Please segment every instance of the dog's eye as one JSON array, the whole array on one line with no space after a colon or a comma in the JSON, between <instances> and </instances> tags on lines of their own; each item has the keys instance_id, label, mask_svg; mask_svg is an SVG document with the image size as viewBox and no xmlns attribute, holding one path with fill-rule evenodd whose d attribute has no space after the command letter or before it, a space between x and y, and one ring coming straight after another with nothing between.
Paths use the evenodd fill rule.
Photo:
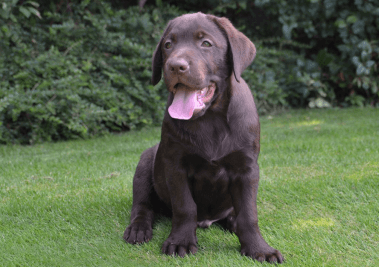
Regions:
<instances>
[{"instance_id":1,"label":"dog's eye","mask_svg":"<svg viewBox=\"0 0 379 267\"><path fill-rule=\"evenodd\" d=\"M205 40L202 44L203 47L211 47L212 46L210 42L206 41Z\"/></svg>"},{"instance_id":2,"label":"dog's eye","mask_svg":"<svg viewBox=\"0 0 379 267\"><path fill-rule=\"evenodd\" d=\"M172 46L171 42L166 42L164 45L165 48L168 49L172 47Z\"/></svg>"}]
</instances>

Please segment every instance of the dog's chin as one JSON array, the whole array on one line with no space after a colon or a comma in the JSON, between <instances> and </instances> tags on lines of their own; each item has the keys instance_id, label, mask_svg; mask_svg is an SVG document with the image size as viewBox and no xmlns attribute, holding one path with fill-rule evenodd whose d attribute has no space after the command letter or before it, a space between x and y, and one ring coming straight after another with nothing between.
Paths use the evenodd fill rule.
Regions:
<instances>
[{"instance_id":1,"label":"dog's chin","mask_svg":"<svg viewBox=\"0 0 379 267\"><path fill-rule=\"evenodd\" d=\"M197 119L203 116L206 112L208 108L207 106L199 110L195 111L194 112L192 116L189 120L190 121L196 120Z\"/></svg>"}]
</instances>

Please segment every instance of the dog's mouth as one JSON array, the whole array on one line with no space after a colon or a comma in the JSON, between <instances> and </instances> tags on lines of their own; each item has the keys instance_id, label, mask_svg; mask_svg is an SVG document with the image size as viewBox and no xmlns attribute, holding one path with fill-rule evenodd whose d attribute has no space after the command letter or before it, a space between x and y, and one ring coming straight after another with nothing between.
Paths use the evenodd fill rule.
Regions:
<instances>
[{"instance_id":1,"label":"dog's mouth","mask_svg":"<svg viewBox=\"0 0 379 267\"><path fill-rule=\"evenodd\" d=\"M174 95L173 101L168 110L169 113L172 118L184 120L188 120L195 114L202 110L206 105L212 98L214 94L217 85L213 82L211 82L210 85L199 90L194 90L181 83L176 84L173 91Z\"/></svg>"}]
</instances>

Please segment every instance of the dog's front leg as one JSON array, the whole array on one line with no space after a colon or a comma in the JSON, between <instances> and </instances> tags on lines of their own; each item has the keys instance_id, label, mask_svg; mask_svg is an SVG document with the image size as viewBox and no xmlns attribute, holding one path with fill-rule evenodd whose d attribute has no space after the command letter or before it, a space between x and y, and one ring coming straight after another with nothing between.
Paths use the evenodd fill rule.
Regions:
<instances>
[{"instance_id":1,"label":"dog's front leg","mask_svg":"<svg viewBox=\"0 0 379 267\"><path fill-rule=\"evenodd\" d=\"M191 253L193 254L197 252L196 239L197 217L197 208L192 196L190 189L186 170L179 165L177 157L175 160L164 160L164 166L166 182L171 202L173 216L172 219L172 229L168 238L164 243L162 247L162 252L169 255L174 255L176 254L183 257L187 254Z\"/></svg>"},{"instance_id":2,"label":"dog's front leg","mask_svg":"<svg viewBox=\"0 0 379 267\"><path fill-rule=\"evenodd\" d=\"M261 262L266 261L273 263L282 263L284 259L279 251L269 246L261 235L258 224L257 207L256 201L257 197L259 177L259 167L255 160L253 160L249 167L238 171L233 172L231 181L230 190L232 200L236 215L236 233L241 244L241 254L252 258Z\"/></svg>"}]
</instances>

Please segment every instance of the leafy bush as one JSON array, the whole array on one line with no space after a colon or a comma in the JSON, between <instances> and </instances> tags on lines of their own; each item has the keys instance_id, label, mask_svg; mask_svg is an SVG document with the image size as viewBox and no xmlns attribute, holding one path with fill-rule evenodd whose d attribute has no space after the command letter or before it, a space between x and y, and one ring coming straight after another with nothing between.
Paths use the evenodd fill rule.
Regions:
<instances>
[{"instance_id":1,"label":"leafy bush","mask_svg":"<svg viewBox=\"0 0 379 267\"><path fill-rule=\"evenodd\" d=\"M328 107L331 105L324 98L333 99L333 91L328 91L325 84L321 80L321 72L318 65L293 51L288 49L277 49L271 48L263 42L256 42L257 56L253 64L244 72L243 76L249 84L257 103L257 108L260 113L265 113L285 107L299 107L307 105L314 107ZM305 46L292 41L275 40L282 43L285 42L287 46L294 48L301 48Z\"/></svg>"},{"instance_id":2,"label":"leafy bush","mask_svg":"<svg viewBox=\"0 0 379 267\"><path fill-rule=\"evenodd\" d=\"M152 53L168 20L186 12L201 11L227 17L256 44L258 51L255 61L243 74L255 96L259 112L263 113L286 107L297 107L362 106L366 105L379 106L379 43L379 5L377 0L313 0L306 1L242 0L194 0L173 1L179 8L168 5L171 0L147 3L142 10L124 1L54 1L48 0L32 1L4 0L0 6L0 143L17 143L30 144L41 141L80 138L127 130L135 127L160 123L163 114L167 93L162 82L154 87L150 84Z\"/></svg>"},{"instance_id":3,"label":"leafy bush","mask_svg":"<svg viewBox=\"0 0 379 267\"><path fill-rule=\"evenodd\" d=\"M335 101L343 105L349 104L358 105L370 104L379 105L378 98L379 94L378 90L379 76L378 68L379 54L378 40L379 32L379 2L374 0L326 0L322 1L318 0L302 1L297 0L292 2L282 1L278 2L277 7L279 11L279 20L282 25L283 34L285 38L295 40L302 43L308 44L312 47L306 51L306 56L318 65L322 72L322 79L326 84L330 91L334 91ZM262 3L262 6L269 7L267 3Z\"/></svg>"},{"instance_id":4,"label":"leafy bush","mask_svg":"<svg viewBox=\"0 0 379 267\"><path fill-rule=\"evenodd\" d=\"M97 2L87 1L74 3L65 11L58 11L56 5L52 4L50 9L42 10L42 19L21 11L22 6L16 5L16 1L9 2L11 16L1 15L0 50L0 142L31 143L47 140L69 139L102 134L111 131L120 131L140 126L160 122L164 109L166 91L161 82L157 87L150 86L151 70L151 57L162 30L168 20L180 14L176 8L166 6L161 9L149 8L142 14L138 11L138 7L116 10L104 1ZM32 8L39 5L33 2Z\"/></svg>"}]
</instances>

